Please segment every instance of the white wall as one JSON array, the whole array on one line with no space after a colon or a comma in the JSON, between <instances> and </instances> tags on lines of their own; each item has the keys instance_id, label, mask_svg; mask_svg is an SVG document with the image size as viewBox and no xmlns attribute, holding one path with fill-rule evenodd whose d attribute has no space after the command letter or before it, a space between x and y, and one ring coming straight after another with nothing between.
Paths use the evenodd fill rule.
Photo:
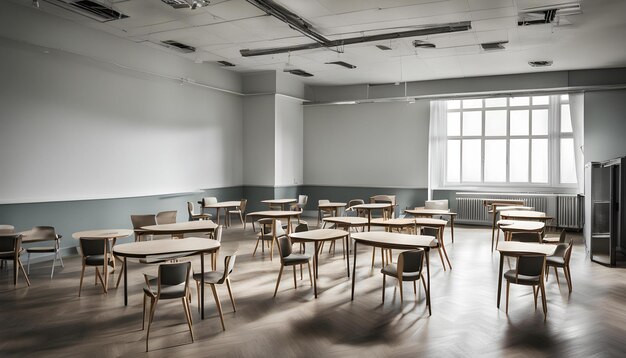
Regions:
<instances>
[{"instance_id":1,"label":"white wall","mask_svg":"<svg viewBox=\"0 0 626 358\"><path fill-rule=\"evenodd\" d=\"M184 85L158 77L127 70L93 59L99 54L80 52L86 56L73 54L73 50L88 51L90 47L97 48L100 40L109 53L138 62L145 61L151 69L166 72L195 73L195 64L160 51L139 45L105 34L23 7L4 3L0 8L0 56L0 118L0 202L32 202L134 196L185 192L199 189L242 185L243 176L242 153L242 97L191 85ZM238 89L241 85L238 77L217 75L220 83L230 83L231 88ZM38 45L64 49L44 53ZM32 33L38 31L41 35L34 45ZM159 60L165 65L176 64L175 68L159 67ZM205 65L207 72L216 71L213 67Z\"/></svg>"},{"instance_id":2,"label":"white wall","mask_svg":"<svg viewBox=\"0 0 626 358\"><path fill-rule=\"evenodd\" d=\"M299 185L303 184L303 107L300 101L280 96L275 96L275 111L275 186L284 186Z\"/></svg>"},{"instance_id":3,"label":"white wall","mask_svg":"<svg viewBox=\"0 0 626 358\"><path fill-rule=\"evenodd\" d=\"M274 140L275 136L275 104L274 95L267 95L251 96L244 99L243 153L244 176L243 185L248 185L273 186L275 175L275 156L274 152L275 148Z\"/></svg>"},{"instance_id":4,"label":"white wall","mask_svg":"<svg viewBox=\"0 0 626 358\"><path fill-rule=\"evenodd\" d=\"M304 182L308 185L355 186L426 188L427 184L429 101L423 100L413 104L405 103L379 103L348 105L316 106L304 106Z\"/></svg>"}]
</instances>

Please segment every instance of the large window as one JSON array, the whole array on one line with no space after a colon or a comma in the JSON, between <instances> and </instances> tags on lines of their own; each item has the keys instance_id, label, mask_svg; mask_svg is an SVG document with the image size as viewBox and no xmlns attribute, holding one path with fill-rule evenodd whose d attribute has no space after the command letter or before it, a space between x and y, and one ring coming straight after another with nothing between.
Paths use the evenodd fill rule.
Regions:
<instances>
[{"instance_id":1,"label":"large window","mask_svg":"<svg viewBox=\"0 0 626 358\"><path fill-rule=\"evenodd\" d=\"M525 186L570 186L576 183L573 136L568 95L539 95L529 96L465 99L446 101L446 135L445 176L444 181L447 185L466 184L492 186L511 184Z\"/></svg>"}]
</instances>

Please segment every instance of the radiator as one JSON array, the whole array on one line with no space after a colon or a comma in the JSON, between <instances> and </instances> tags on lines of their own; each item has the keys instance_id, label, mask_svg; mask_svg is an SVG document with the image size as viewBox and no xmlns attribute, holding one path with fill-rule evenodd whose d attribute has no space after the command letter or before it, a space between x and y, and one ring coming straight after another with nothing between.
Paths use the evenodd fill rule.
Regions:
<instances>
[{"instance_id":1,"label":"radiator","mask_svg":"<svg viewBox=\"0 0 626 358\"><path fill-rule=\"evenodd\" d=\"M487 212L487 208L483 204L483 200L490 199L524 200L526 206L534 207L536 211L541 211L555 218L549 225L564 228L573 228L578 229L582 228L582 211L583 207L580 198L575 195L553 194L515 194L493 193L457 193L457 211L458 215L456 221L460 223L491 225L492 221L492 216Z\"/></svg>"}]
</instances>

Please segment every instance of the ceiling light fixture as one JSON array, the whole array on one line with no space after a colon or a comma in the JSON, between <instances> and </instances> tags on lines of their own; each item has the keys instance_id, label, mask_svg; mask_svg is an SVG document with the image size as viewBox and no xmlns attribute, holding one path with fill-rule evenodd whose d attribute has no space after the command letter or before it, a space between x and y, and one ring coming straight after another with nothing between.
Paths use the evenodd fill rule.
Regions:
<instances>
[{"instance_id":1,"label":"ceiling light fixture","mask_svg":"<svg viewBox=\"0 0 626 358\"><path fill-rule=\"evenodd\" d=\"M548 67L552 65L553 63L553 61L549 60L539 60L537 61L529 61L528 64L532 67Z\"/></svg>"}]
</instances>

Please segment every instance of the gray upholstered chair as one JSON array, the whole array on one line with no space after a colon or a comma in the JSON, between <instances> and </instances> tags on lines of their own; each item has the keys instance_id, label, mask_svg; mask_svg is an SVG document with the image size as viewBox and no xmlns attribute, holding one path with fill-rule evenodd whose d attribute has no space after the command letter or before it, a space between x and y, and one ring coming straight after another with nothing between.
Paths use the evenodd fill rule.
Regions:
<instances>
[{"instance_id":1,"label":"gray upholstered chair","mask_svg":"<svg viewBox=\"0 0 626 358\"><path fill-rule=\"evenodd\" d=\"M569 243L559 243L556 248L554 254L546 258L546 279L548 278L549 272L549 268L553 266L558 285L559 283L560 285L557 268L563 268L565 277L568 285L568 289L571 294L572 290L571 273L569 266L573 244L573 239L570 239Z\"/></svg>"},{"instance_id":2,"label":"gray upholstered chair","mask_svg":"<svg viewBox=\"0 0 626 358\"><path fill-rule=\"evenodd\" d=\"M105 263L112 266L113 262L107 256L105 259L105 247L107 253L110 252L108 239L99 238L79 238L82 258L82 265L79 290L79 298L81 295L85 269L88 266L95 267L95 284L99 280L102 285L104 293L107 293L108 277L103 277ZM99 267L103 267L103 274L100 273Z\"/></svg>"},{"instance_id":3,"label":"gray upholstered chair","mask_svg":"<svg viewBox=\"0 0 626 358\"><path fill-rule=\"evenodd\" d=\"M297 288L296 273L296 265L301 265L306 263L308 265L309 275L311 286L313 286L312 279L310 260L311 260L311 256L307 254L297 254L293 253L292 243L290 238L287 236L282 236L277 238L277 242L281 260L281 266L278 277L274 294L274 298L277 293L282 275L284 267L287 266L292 266L293 270L294 288Z\"/></svg>"},{"instance_id":4,"label":"gray upholstered chair","mask_svg":"<svg viewBox=\"0 0 626 358\"><path fill-rule=\"evenodd\" d=\"M146 351L148 351L148 344L151 324L153 320L156 307L159 300L181 299L185 315L190 332L192 341L194 341L191 313L188 300L189 290L189 280L191 269L191 262L186 262L163 264L159 265L158 271L158 275L156 279L152 276L144 274L146 285L143 290L144 292L143 307L142 330L145 328L146 299L150 297L150 310L148 322L146 341Z\"/></svg>"},{"instance_id":5,"label":"gray upholstered chair","mask_svg":"<svg viewBox=\"0 0 626 358\"><path fill-rule=\"evenodd\" d=\"M171 210L169 211L163 211L156 214L156 224L169 224L176 223L177 217L177 211L175 210Z\"/></svg>"},{"instance_id":6,"label":"gray upholstered chair","mask_svg":"<svg viewBox=\"0 0 626 358\"><path fill-rule=\"evenodd\" d=\"M363 199L351 199L353 200L349 200L346 210L346 215L348 211L354 211L356 210L357 216L366 216L366 214L364 210L363 209L354 209L353 206L363 204L365 203Z\"/></svg>"},{"instance_id":7,"label":"gray upholstered chair","mask_svg":"<svg viewBox=\"0 0 626 358\"><path fill-rule=\"evenodd\" d=\"M14 277L14 285L17 285L18 277L18 273L20 269L24 276L28 286L30 286L30 282L27 274L20 259L20 256L24 249L21 246L22 234L0 234L0 260L13 261Z\"/></svg>"},{"instance_id":8,"label":"gray upholstered chair","mask_svg":"<svg viewBox=\"0 0 626 358\"><path fill-rule=\"evenodd\" d=\"M232 254L224 257L224 271L213 271L205 272L204 277L204 283L210 285L216 304L223 330L225 330L225 327L222 308L215 285L226 284L233 309L236 313L236 307L234 298L232 292L231 284L229 276L233 271L236 259L237 251ZM200 297L200 288L202 276L202 273L197 273L192 276L196 283L198 302L198 310L201 306Z\"/></svg>"},{"instance_id":9,"label":"gray upholstered chair","mask_svg":"<svg viewBox=\"0 0 626 358\"><path fill-rule=\"evenodd\" d=\"M268 225L261 225L261 231L258 235L256 244L253 252L253 256L255 256L259 243L261 243L262 248L262 252L264 252L264 244L266 243L270 244L270 260L273 260L274 235L272 231L272 227L271 223ZM276 220L276 238L286 236L286 233L283 228L280 220Z\"/></svg>"},{"instance_id":10,"label":"gray upholstered chair","mask_svg":"<svg viewBox=\"0 0 626 358\"><path fill-rule=\"evenodd\" d=\"M154 214L147 214L145 215L131 215L130 218L133 226L135 241L141 241L143 237L143 231L140 227L148 226L156 224L156 218ZM151 239L151 234L150 237Z\"/></svg>"},{"instance_id":11,"label":"gray upholstered chair","mask_svg":"<svg viewBox=\"0 0 626 358\"><path fill-rule=\"evenodd\" d=\"M303 209L306 205L308 201L308 196L306 195L299 195L298 198L298 202L290 205L290 210L295 211L303 211Z\"/></svg>"},{"instance_id":12,"label":"gray upholstered chair","mask_svg":"<svg viewBox=\"0 0 626 358\"><path fill-rule=\"evenodd\" d=\"M37 237L43 241L51 241L54 243L50 246L34 246L26 248L27 255L27 271L30 275L30 259L32 253L39 254L49 253L53 254L53 259L50 278L53 278L55 263L56 265L57 258L63 268L64 266L60 251L60 243L62 236L57 234L56 233L54 227L48 226L37 226L32 229L32 235Z\"/></svg>"},{"instance_id":13,"label":"gray upholstered chair","mask_svg":"<svg viewBox=\"0 0 626 358\"><path fill-rule=\"evenodd\" d=\"M247 204L247 199L241 199L239 207L235 209L228 209L227 213L229 226L230 225L230 221L231 215L238 215L243 226L245 227L244 215Z\"/></svg>"},{"instance_id":14,"label":"gray upholstered chair","mask_svg":"<svg viewBox=\"0 0 626 358\"><path fill-rule=\"evenodd\" d=\"M516 268L503 273L507 282L506 289L506 312L508 315L509 291L510 283L521 285L532 286L535 305L535 310L537 307L537 298L540 289L541 290L543 313L544 311L544 320L547 315L547 305L545 293L544 273L546 262L546 257L542 255L525 255L517 257Z\"/></svg>"},{"instance_id":15,"label":"gray upholstered chair","mask_svg":"<svg viewBox=\"0 0 626 358\"><path fill-rule=\"evenodd\" d=\"M189 221L203 220L207 220L211 218L212 216L211 214L201 213L195 213L194 210L194 204L191 202L187 202L187 208L189 217Z\"/></svg>"},{"instance_id":16,"label":"gray upholstered chair","mask_svg":"<svg viewBox=\"0 0 626 358\"><path fill-rule=\"evenodd\" d=\"M558 237L557 236L547 235L542 238L542 242L544 243L553 244L565 243L566 237L566 231L562 230Z\"/></svg>"},{"instance_id":17,"label":"gray upholstered chair","mask_svg":"<svg viewBox=\"0 0 626 358\"><path fill-rule=\"evenodd\" d=\"M397 278L400 290L400 296L401 304L403 301L403 287L402 283L405 281L412 281L413 283L414 293L417 294L416 285L416 281L421 280L426 293L427 289L422 272L425 254L423 249L417 249L415 250L401 252L398 256L397 265L392 263L385 266L380 270L383 275L383 285L382 302L384 302L385 294L386 276Z\"/></svg>"},{"instance_id":18,"label":"gray upholstered chair","mask_svg":"<svg viewBox=\"0 0 626 358\"><path fill-rule=\"evenodd\" d=\"M207 209L208 210L212 208L206 208L207 205L216 204L218 203L218 199L215 197L203 197L201 202L202 204L201 213L207 213ZM216 213L217 215L217 209L213 209Z\"/></svg>"}]
</instances>

